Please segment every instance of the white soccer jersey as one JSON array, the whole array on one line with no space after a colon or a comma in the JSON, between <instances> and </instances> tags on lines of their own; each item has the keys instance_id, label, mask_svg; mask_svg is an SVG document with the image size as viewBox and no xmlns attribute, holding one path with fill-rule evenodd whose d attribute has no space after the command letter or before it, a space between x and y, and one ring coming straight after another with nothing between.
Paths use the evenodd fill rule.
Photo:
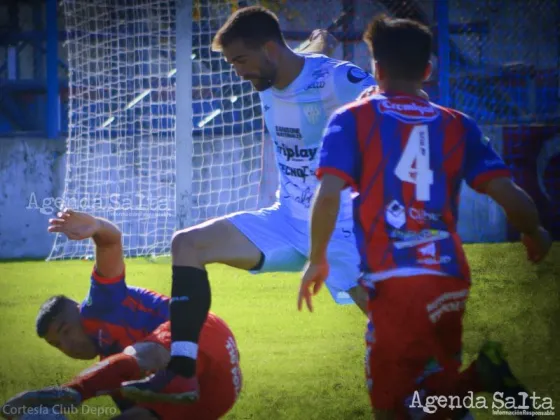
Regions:
<instances>
[{"instance_id":1,"label":"white soccer jersey","mask_svg":"<svg viewBox=\"0 0 560 420\"><path fill-rule=\"evenodd\" d=\"M318 185L318 181L314 174L319 162L319 153L323 131L332 113L338 108L356 99L364 89L375 84L372 76L351 63L330 58L323 55L311 54L300 54L306 58L302 72L288 87L282 90L271 88L260 93L261 104L266 126L273 141L280 178L279 200L283 209L296 219L309 220L312 197ZM346 189L341 197L341 205L339 220L349 220L352 216L351 191Z\"/></svg>"}]
</instances>

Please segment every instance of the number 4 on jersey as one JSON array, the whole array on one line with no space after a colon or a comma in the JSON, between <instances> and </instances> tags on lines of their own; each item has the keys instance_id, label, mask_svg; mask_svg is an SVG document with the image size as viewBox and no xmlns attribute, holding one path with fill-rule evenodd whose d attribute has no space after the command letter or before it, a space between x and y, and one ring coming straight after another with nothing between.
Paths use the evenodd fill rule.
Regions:
<instances>
[{"instance_id":1,"label":"number 4 on jersey","mask_svg":"<svg viewBox=\"0 0 560 420\"><path fill-rule=\"evenodd\" d=\"M429 137L427 125L419 125L413 127L402 155L395 169L394 173L401 181L411 183L416 185L416 201L430 201L430 188L433 183L433 172L430 168L429 147Z\"/></svg>"}]
</instances>

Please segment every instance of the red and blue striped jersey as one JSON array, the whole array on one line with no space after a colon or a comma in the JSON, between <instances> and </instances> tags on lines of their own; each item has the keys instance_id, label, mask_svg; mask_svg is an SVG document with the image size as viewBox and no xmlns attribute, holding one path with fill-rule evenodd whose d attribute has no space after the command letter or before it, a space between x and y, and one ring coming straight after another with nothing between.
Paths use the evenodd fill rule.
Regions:
<instances>
[{"instance_id":1,"label":"red and blue striped jersey","mask_svg":"<svg viewBox=\"0 0 560 420\"><path fill-rule=\"evenodd\" d=\"M161 324L169 320L169 297L141 287L128 286L125 281L125 274L114 278L103 278L94 269L92 274L90 287L88 295L80 306L82 324L86 332L96 344L101 358L123 351L125 347L141 340L149 335Z\"/></svg>"},{"instance_id":2,"label":"red and blue striped jersey","mask_svg":"<svg viewBox=\"0 0 560 420\"><path fill-rule=\"evenodd\" d=\"M509 170L471 118L455 110L439 106L419 97L395 93L377 93L341 108L334 113L325 130L317 175L333 174L343 179L358 193L354 200L354 227L365 273L366 284L391 277L427 274L448 275L470 281L469 268L457 230L459 195L463 180L475 190L485 182L495 177L510 176Z\"/></svg>"}]
</instances>

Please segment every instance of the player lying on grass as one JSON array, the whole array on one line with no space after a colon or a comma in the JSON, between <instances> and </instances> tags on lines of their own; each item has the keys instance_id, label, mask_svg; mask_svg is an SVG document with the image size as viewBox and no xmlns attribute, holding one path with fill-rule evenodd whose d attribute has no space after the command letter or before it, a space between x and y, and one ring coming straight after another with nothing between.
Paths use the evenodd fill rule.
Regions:
<instances>
[{"instance_id":1,"label":"player lying on grass","mask_svg":"<svg viewBox=\"0 0 560 420\"><path fill-rule=\"evenodd\" d=\"M325 130L317 175L321 180L312 211L309 262L302 279L298 303L300 311L305 300L311 311L312 299L328 276L330 262L327 249L339 213L341 192L350 185L358 192L355 225L365 276L360 280L369 291L368 307L370 323L367 335L366 370L370 398L376 420L416 418L419 408L411 408L414 398L455 396L464 397L470 391L503 392L503 399L510 398L520 407L524 388L513 375L497 343L485 343L473 364L462 373L460 360L463 316L471 281L469 266L457 230L459 195L463 179L478 192L488 195L503 208L511 224L521 231L529 259L536 263L546 256L551 246L550 236L540 224L536 207L530 197L513 182L506 166L472 119L456 110L439 106L418 95L423 82L431 72L430 56L432 36L428 28L409 20L397 20L381 17L374 20L364 35L373 57L375 72L380 91L336 111ZM432 418L455 418L464 414L440 407Z\"/></svg>"},{"instance_id":2,"label":"player lying on grass","mask_svg":"<svg viewBox=\"0 0 560 420\"><path fill-rule=\"evenodd\" d=\"M201 332L200 349L197 367L197 377L200 384L201 396L197 403L189 405L147 404L129 408L130 403L119 396L118 390L123 381L140 379L149 373L165 367L169 359L171 340L169 319L169 298L147 289L130 286L125 283L125 271L120 232L117 227L108 221L70 210L66 210L50 221L49 231L62 233L74 240L93 239L96 247L96 260L88 296L81 304L61 295L52 297L42 305L37 320L37 334L69 357L77 359L92 359L99 355L102 360L61 387L23 393L7 403L2 413L14 413L13 408L28 405L66 402L76 405L103 392L112 391L116 403L123 412L117 419L155 419L168 420L179 419L214 420L228 412L234 404L241 389L242 379L236 342L233 334L223 320L210 312ZM188 317L182 321L188 323Z\"/></svg>"},{"instance_id":3,"label":"player lying on grass","mask_svg":"<svg viewBox=\"0 0 560 420\"><path fill-rule=\"evenodd\" d=\"M372 76L352 64L320 55L295 53L286 45L276 15L261 7L247 7L234 12L213 39L213 49L221 52L242 79L249 81L259 93L265 122L273 142L280 179L278 202L272 207L253 212L240 212L177 232L172 239L171 250L172 257L171 326L172 335L171 358L168 372L162 371L149 380L130 384L122 390L130 397L140 399L162 394L153 387L163 378L173 378L172 383L183 383L191 392L176 395L177 399L197 399L196 367L200 330L211 304L211 291L206 265L212 263L222 263L254 273L275 272L300 272L303 268L308 250L309 208L316 186L314 172L317 166L322 131L331 113L338 107L357 98L362 91L373 84ZM326 285L335 301L340 304L356 302L365 313L366 294L357 282L359 275L359 258L354 239L350 190L346 190L342 201L340 213L328 252L331 270ZM317 31L317 39L321 42L325 32Z\"/></svg>"}]
</instances>

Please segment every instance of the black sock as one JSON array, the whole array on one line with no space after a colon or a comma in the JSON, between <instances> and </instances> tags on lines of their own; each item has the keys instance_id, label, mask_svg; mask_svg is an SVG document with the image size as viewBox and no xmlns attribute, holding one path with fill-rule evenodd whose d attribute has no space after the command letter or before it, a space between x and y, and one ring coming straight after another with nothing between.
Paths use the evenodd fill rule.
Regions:
<instances>
[{"instance_id":1,"label":"black sock","mask_svg":"<svg viewBox=\"0 0 560 420\"><path fill-rule=\"evenodd\" d=\"M198 344L200 332L207 317L211 302L211 292L207 271L193 267L173 266L172 291L170 311L172 347L174 342L186 342ZM169 369L181 375L188 377L194 376L196 372L196 359L182 355L176 355L172 354Z\"/></svg>"}]
</instances>

